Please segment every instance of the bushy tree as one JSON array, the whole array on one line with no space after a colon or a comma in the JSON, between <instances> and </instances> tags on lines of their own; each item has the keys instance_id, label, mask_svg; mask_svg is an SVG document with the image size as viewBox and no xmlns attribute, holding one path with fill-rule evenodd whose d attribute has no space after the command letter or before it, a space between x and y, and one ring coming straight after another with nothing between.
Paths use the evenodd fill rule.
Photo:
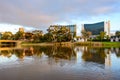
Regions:
<instances>
[{"instance_id":1,"label":"bushy tree","mask_svg":"<svg viewBox=\"0 0 120 80\"><path fill-rule=\"evenodd\" d=\"M82 30L84 31L80 32L82 33L82 37L84 38L84 41L88 41L86 40L93 34L89 31Z\"/></svg>"},{"instance_id":2,"label":"bushy tree","mask_svg":"<svg viewBox=\"0 0 120 80\"><path fill-rule=\"evenodd\" d=\"M120 36L120 31L116 31L115 34L116 36Z\"/></svg>"},{"instance_id":3,"label":"bushy tree","mask_svg":"<svg viewBox=\"0 0 120 80\"><path fill-rule=\"evenodd\" d=\"M12 40L13 39L13 35L12 32L4 32L1 38L1 39L6 40Z\"/></svg>"},{"instance_id":4,"label":"bushy tree","mask_svg":"<svg viewBox=\"0 0 120 80\"><path fill-rule=\"evenodd\" d=\"M52 42L54 39L53 35L50 33L46 33L44 36L44 41L47 42Z\"/></svg>"},{"instance_id":5,"label":"bushy tree","mask_svg":"<svg viewBox=\"0 0 120 80\"><path fill-rule=\"evenodd\" d=\"M16 33L14 37L15 37L15 40L21 40L25 39L25 33L23 31L20 31L16 32Z\"/></svg>"},{"instance_id":6,"label":"bushy tree","mask_svg":"<svg viewBox=\"0 0 120 80\"><path fill-rule=\"evenodd\" d=\"M26 32L25 34L25 38L26 40L30 40L33 39L33 34L30 32Z\"/></svg>"}]
</instances>

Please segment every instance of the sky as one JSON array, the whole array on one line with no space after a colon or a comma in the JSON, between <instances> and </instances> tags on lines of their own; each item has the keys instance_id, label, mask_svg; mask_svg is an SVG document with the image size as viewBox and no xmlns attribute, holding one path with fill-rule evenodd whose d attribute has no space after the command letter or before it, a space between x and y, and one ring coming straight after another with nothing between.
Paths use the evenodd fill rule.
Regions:
<instances>
[{"instance_id":1,"label":"sky","mask_svg":"<svg viewBox=\"0 0 120 80\"><path fill-rule=\"evenodd\" d=\"M0 0L0 32L5 31L9 31L15 32L17 31L19 27L23 27L27 30L39 29L44 31L45 32L47 28L51 25L56 24L76 24L77 26L77 32L79 35L81 31L81 24L92 23L100 22L102 21L106 21L110 20L111 24L111 32L115 32L116 30L120 30L120 5L120 0Z\"/></svg>"}]
</instances>

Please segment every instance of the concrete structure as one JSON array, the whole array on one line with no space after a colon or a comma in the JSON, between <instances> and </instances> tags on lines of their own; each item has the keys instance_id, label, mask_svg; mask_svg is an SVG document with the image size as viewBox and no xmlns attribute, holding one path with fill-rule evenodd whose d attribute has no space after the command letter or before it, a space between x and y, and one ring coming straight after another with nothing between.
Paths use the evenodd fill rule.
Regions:
<instances>
[{"instance_id":1,"label":"concrete structure","mask_svg":"<svg viewBox=\"0 0 120 80\"><path fill-rule=\"evenodd\" d=\"M92 24L82 24L82 30L88 31L92 32L92 36L95 37L95 36L100 34L100 32L103 32L101 31L106 32L106 35L110 36L110 21L104 22L105 21L101 22L100 22Z\"/></svg>"},{"instance_id":2,"label":"concrete structure","mask_svg":"<svg viewBox=\"0 0 120 80\"><path fill-rule=\"evenodd\" d=\"M2 42L3 43L6 43L4 42L11 43L15 43L17 47L18 46L20 45L22 41L14 40L0 40L0 46Z\"/></svg>"},{"instance_id":3,"label":"concrete structure","mask_svg":"<svg viewBox=\"0 0 120 80\"><path fill-rule=\"evenodd\" d=\"M120 36L111 36L110 41L113 42L120 42Z\"/></svg>"},{"instance_id":4,"label":"concrete structure","mask_svg":"<svg viewBox=\"0 0 120 80\"><path fill-rule=\"evenodd\" d=\"M56 27L60 28L61 27L67 27L70 31L70 32L74 38L76 35L76 25L50 25L49 29L55 29Z\"/></svg>"}]
</instances>

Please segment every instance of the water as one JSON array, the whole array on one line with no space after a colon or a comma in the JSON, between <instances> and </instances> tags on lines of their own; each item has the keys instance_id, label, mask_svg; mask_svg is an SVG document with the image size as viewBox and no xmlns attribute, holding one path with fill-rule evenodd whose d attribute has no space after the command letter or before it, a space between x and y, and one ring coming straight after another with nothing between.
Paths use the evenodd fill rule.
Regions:
<instances>
[{"instance_id":1,"label":"water","mask_svg":"<svg viewBox=\"0 0 120 80\"><path fill-rule=\"evenodd\" d=\"M0 80L120 80L120 48L112 48L114 47L108 48L97 48L81 46L71 47L62 47L48 46L44 47L36 46L31 47L15 48L0 48Z\"/></svg>"}]
</instances>

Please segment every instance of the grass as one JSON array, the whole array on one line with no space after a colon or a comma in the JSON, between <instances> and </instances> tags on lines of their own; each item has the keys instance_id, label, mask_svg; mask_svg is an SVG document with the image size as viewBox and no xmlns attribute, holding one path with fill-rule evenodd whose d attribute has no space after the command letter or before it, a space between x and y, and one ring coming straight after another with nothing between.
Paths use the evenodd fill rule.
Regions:
<instances>
[{"instance_id":1,"label":"grass","mask_svg":"<svg viewBox=\"0 0 120 80\"><path fill-rule=\"evenodd\" d=\"M106 46L116 47L120 47L120 42L102 42L102 45L108 47Z\"/></svg>"},{"instance_id":2,"label":"grass","mask_svg":"<svg viewBox=\"0 0 120 80\"><path fill-rule=\"evenodd\" d=\"M120 47L120 42L76 42L75 45L80 46L87 46L100 47Z\"/></svg>"},{"instance_id":3,"label":"grass","mask_svg":"<svg viewBox=\"0 0 120 80\"><path fill-rule=\"evenodd\" d=\"M101 47L120 47L120 42L77 42L73 43L74 45L79 46L88 46ZM37 43L27 42L23 42L22 45L39 45L43 46L48 45L55 45L52 43ZM68 43L61 43L65 45L68 44L72 44L70 42Z\"/></svg>"}]
</instances>

